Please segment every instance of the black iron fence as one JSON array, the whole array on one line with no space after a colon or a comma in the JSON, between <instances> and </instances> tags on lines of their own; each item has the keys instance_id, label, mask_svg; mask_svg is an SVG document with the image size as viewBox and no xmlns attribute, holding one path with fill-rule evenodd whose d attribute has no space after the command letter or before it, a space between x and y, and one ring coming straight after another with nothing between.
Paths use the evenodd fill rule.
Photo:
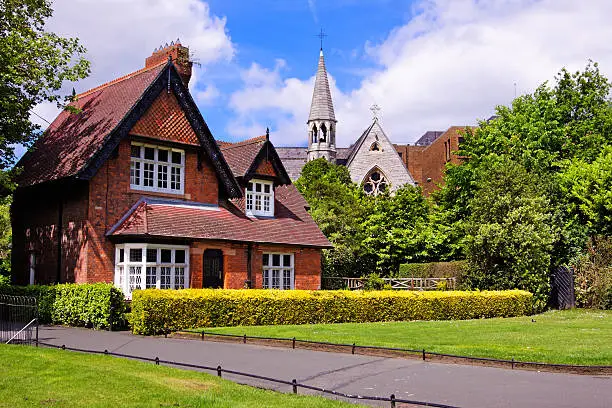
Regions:
<instances>
[{"instance_id":1,"label":"black iron fence","mask_svg":"<svg viewBox=\"0 0 612 408\"><path fill-rule=\"evenodd\" d=\"M397 353L416 356L424 361L428 360L447 358L459 360L486 363L507 366L513 369L518 368L553 369L561 369L565 371L569 371L612 374L612 365L577 365L567 364L524 361L513 359L499 359L483 357L456 355L430 351L423 349L416 349L362 345L358 345L355 343L337 343L298 339L294 337L292 338L252 336L200 331L198 333L203 341L205 336L225 338L232 338L245 344L247 343L248 339L274 342L278 344L282 343L294 349L301 344L319 346L326 346L334 348L334 351L338 351L351 352L351 354L359 354L359 351L373 351Z\"/></svg>"},{"instance_id":2,"label":"black iron fence","mask_svg":"<svg viewBox=\"0 0 612 408\"><path fill-rule=\"evenodd\" d=\"M355 402L364 401L369 401L388 402L391 408L396 408L396 404L407 404L415 406L419 406L445 408L457 408L459 407L449 405L398 398L393 394L388 397L349 394L301 383L295 379L289 380L275 378L223 368L221 365L215 367L160 359L159 357L152 358L112 352L105 349L103 351L69 347L65 345L58 346L58 345L41 342L39 344L47 347L86 353L99 354L145 361L154 363L157 365L163 365L214 372L219 378L226 374L253 379L275 384L284 385L288 387L294 394L298 394L299 389L313 391L324 396L331 396Z\"/></svg>"},{"instance_id":3,"label":"black iron fence","mask_svg":"<svg viewBox=\"0 0 612 408\"><path fill-rule=\"evenodd\" d=\"M36 297L4 295L0 294L0 342L8 344L37 344L38 340L38 307Z\"/></svg>"}]
</instances>

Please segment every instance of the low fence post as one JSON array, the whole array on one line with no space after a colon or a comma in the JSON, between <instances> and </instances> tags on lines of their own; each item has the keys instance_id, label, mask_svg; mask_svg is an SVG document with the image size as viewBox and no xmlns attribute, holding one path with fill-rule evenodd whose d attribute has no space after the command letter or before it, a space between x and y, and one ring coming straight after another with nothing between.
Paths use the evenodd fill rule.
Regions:
<instances>
[{"instance_id":1,"label":"low fence post","mask_svg":"<svg viewBox=\"0 0 612 408\"><path fill-rule=\"evenodd\" d=\"M356 343L353 343L352 347L352 351L351 349L353 356L355 353Z\"/></svg>"},{"instance_id":2,"label":"low fence post","mask_svg":"<svg viewBox=\"0 0 612 408\"><path fill-rule=\"evenodd\" d=\"M64 343L61 347L62 350L66 350L66 347Z\"/></svg>"},{"instance_id":3,"label":"low fence post","mask_svg":"<svg viewBox=\"0 0 612 408\"><path fill-rule=\"evenodd\" d=\"M217 367L217 373L218 377L222 377L222 368L219 364Z\"/></svg>"},{"instance_id":4,"label":"low fence post","mask_svg":"<svg viewBox=\"0 0 612 408\"><path fill-rule=\"evenodd\" d=\"M201 333L201 339L203 342L205 333L203 330Z\"/></svg>"},{"instance_id":5,"label":"low fence post","mask_svg":"<svg viewBox=\"0 0 612 408\"><path fill-rule=\"evenodd\" d=\"M155 360L155 364L158 365L159 365L160 360L159 357L156 357Z\"/></svg>"},{"instance_id":6,"label":"low fence post","mask_svg":"<svg viewBox=\"0 0 612 408\"><path fill-rule=\"evenodd\" d=\"M297 380L295 379L292 380L293 393L296 394L297 394Z\"/></svg>"},{"instance_id":7,"label":"low fence post","mask_svg":"<svg viewBox=\"0 0 612 408\"><path fill-rule=\"evenodd\" d=\"M292 342L292 348L295 349L296 343L296 339L297 338L293 337Z\"/></svg>"},{"instance_id":8,"label":"low fence post","mask_svg":"<svg viewBox=\"0 0 612 408\"><path fill-rule=\"evenodd\" d=\"M396 406L396 399L395 394L391 394L390 398L391 408L395 408Z\"/></svg>"},{"instance_id":9,"label":"low fence post","mask_svg":"<svg viewBox=\"0 0 612 408\"><path fill-rule=\"evenodd\" d=\"M512 357L511 364L511 368L514 369L515 361L514 357L513 359Z\"/></svg>"},{"instance_id":10,"label":"low fence post","mask_svg":"<svg viewBox=\"0 0 612 408\"><path fill-rule=\"evenodd\" d=\"M426 359L426 353L424 348L422 351L422 360L425 361Z\"/></svg>"},{"instance_id":11,"label":"low fence post","mask_svg":"<svg viewBox=\"0 0 612 408\"><path fill-rule=\"evenodd\" d=\"M247 336L248 335L244 334L243 339L243 344L246 344L247 340Z\"/></svg>"}]
</instances>

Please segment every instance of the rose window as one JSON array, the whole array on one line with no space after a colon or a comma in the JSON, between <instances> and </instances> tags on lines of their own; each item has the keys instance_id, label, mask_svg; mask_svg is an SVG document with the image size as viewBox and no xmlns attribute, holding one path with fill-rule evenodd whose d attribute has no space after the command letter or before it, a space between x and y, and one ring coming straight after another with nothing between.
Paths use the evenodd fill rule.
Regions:
<instances>
[{"instance_id":1,"label":"rose window","mask_svg":"<svg viewBox=\"0 0 612 408\"><path fill-rule=\"evenodd\" d=\"M385 192L388 184L388 182L386 178L380 171L376 170L376 171L371 172L364 182L363 184L363 188L366 194L371 195L377 195Z\"/></svg>"}]
</instances>

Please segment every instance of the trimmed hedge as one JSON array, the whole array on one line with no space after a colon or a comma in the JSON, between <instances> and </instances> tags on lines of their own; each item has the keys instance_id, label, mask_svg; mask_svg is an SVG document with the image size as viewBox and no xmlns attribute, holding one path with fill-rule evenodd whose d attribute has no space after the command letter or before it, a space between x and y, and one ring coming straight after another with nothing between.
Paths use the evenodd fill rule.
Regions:
<instances>
[{"instance_id":1,"label":"trimmed hedge","mask_svg":"<svg viewBox=\"0 0 612 408\"><path fill-rule=\"evenodd\" d=\"M39 307L39 322L76 326L92 327L98 329L107 329L111 323L113 327L121 327L124 323L124 297L121 290L110 284L96 283L94 284L71 284L19 286L0 286L0 293L17 296L32 296L37 298Z\"/></svg>"},{"instance_id":2,"label":"trimmed hedge","mask_svg":"<svg viewBox=\"0 0 612 408\"><path fill-rule=\"evenodd\" d=\"M447 278L454 277L461 279L467 267L466 261L451 261L449 262L412 263L400 264L399 271L395 277L431 278Z\"/></svg>"},{"instance_id":3,"label":"trimmed hedge","mask_svg":"<svg viewBox=\"0 0 612 408\"><path fill-rule=\"evenodd\" d=\"M132 311L130 321L134 333L148 335L198 327L213 327L247 325L269 325L420 320L438 320L520 316L532 313L532 295L528 292L516 290L507 291L443 292L379 291L308 291L195 289L177 290L159 290L150 289L135 291L132 296Z\"/></svg>"}]
</instances>

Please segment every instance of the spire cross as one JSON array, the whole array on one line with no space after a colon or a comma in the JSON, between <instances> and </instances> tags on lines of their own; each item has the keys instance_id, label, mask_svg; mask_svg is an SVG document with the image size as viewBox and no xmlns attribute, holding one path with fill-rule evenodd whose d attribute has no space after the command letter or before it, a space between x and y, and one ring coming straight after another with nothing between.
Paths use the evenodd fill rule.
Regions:
<instances>
[{"instance_id":1,"label":"spire cross","mask_svg":"<svg viewBox=\"0 0 612 408\"><path fill-rule=\"evenodd\" d=\"M376 120L378 119L378 114L381 109L375 102L370 108L370 111L371 109L373 115L373 119Z\"/></svg>"},{"instance_id":2,"label":"spire cross","mask_svg":"<svg viewBox=\"0 0 612 408\"><path fill-rule=\"evenodd\" d=\"M320 38L321 47L321 51L323 47L323 41L324 37L327 37L327 33L326 35L321 27L320 33L315 36Z\"/></svg>"}]
</instances>

